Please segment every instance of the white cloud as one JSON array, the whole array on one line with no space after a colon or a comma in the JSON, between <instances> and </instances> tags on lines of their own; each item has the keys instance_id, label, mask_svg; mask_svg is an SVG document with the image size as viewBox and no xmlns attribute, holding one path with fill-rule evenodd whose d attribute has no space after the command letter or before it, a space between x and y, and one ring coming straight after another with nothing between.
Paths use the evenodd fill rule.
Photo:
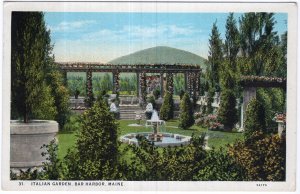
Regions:
<instances>
[{"instance_id":1,"label":"white cloud","mask_svg":"<svg viewBox=\"0 0 300 194\"><path fill-rule=\"evenodd\" d=\"M207 51L203 48L197 48L206 45L200 43L207 40L199 40L200 30L188 25L184 26L170 25L144 26L133 25L129 26L125 26L122 28L114 30L112 29L103 29L96 31L84 33L77 39L67 39L63 38L57 40L54 50L57 61L88 61L107 62L115 58L143 49L156 46L169 46L194 52L194 53L204 55ZM76 27L83 25L85 25L80 23L71 25ZM196 44L194 48L190 48L192 44ZM70 24L62 24L66 26L70 26Z\"/></svg>"},{"instance_id":2,"label":"white cloud","mask_svg":"<svg viewBox=\"0 0 300 194\"><path fill-rule=\"evenodd\" d=\"M87 25L94 24L97 22L94 20L82 20L80 21L66 22L62 22L60 23L56 26L49 26L49 28L50 28L52 32L61 32L68 31L72 30L79 29Z\"/></svg>"}]
</instances>

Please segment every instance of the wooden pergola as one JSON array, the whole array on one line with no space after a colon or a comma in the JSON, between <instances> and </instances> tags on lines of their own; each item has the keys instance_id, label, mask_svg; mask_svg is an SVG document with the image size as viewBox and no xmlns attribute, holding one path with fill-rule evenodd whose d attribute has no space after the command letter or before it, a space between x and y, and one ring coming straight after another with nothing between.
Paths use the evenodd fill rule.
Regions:
<instances>
[{"instance_id":1,"label":"wooden pergola","mask_svg":"<svg viewBox=\"0 0 300 194\"><path fill-rule=\"evenodd\" d=\"M145 92L143 92L146 85L146 73L156 73L160 74L160 87L162 97L164 93L164 74L166 74L167 87L166 90L173 94L173 75L179 73L183 73L185 78L185 89L191 97L198 99L200 92L200 75L202 70L200 65L179 64L142 64L134 65L128 64L124 65L106 64L98 63L76 62L58 62L56 63L63 72L65 80L67 79L67 72L86 72L86 90L89 97L93 96L92 79L92 72L108 72L112 73L113 81L113 93L118 93L120 90L119 79L120 81L120 73L136 73L137 77L137 86L138 90L137 95L140 99L140 103L145 103L146 96Z\"/></svg>"},{"instance_id":2,"label":"wooden pergola","mask_svg":"<svg viewBox=\"0 0 300 194\"><path fill-rule=\"evenodd\" d=\"M246 114L245 115L247 106L251 99L256 98L256 92L257 88L281 88L286 91L287 82L286 78L275 77L259 76L242 76L239 81L241 85L243 88L243 99L242 112L241 117L242 115L241 121L242 127L243 129L243 125L244 119L247 115Z\"/></svg>"}]
</instances>

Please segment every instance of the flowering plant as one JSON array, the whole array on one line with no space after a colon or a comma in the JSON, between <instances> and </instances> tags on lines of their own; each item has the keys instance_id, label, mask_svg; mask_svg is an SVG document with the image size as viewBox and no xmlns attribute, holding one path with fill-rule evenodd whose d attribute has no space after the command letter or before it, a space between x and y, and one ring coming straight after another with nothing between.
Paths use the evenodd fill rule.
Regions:
<instances>
[{"instance_id":1,"label":"flowering plant","mask_svg":"<svg viewBox=\"0 0 300 194\"><path fill-rule=\"evenodd\" d=\"M218 122L213 122L215 123L211 123L210 127L209 125L209 130L215 131L218 130L222 130L224 127L224 125Z\"/></svg>"},{"instance_id":2,"label":"flowering plant","mask_svg":"<svg viewBox=\"0 0 300 194\"><path fill-rule=\"evenodd\" d=\"M286 114L282 113L276 113L274 119L276 122L286 122Z\"/></svg>"}]
</instances>

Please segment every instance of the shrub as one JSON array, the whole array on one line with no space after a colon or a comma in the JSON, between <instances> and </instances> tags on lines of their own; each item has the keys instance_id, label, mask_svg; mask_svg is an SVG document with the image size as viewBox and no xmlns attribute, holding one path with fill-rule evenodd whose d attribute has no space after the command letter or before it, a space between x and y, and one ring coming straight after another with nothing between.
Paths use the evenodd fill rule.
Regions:
<instances>
[{"instance_id":1,"label":"shrub","mask_svg":"<svg viewBox=\"0 0 300 194\"><path fill-rule=\"evenodd\" d=\"M187 129L192 126L195 122L193 115L193 108L190 99L189 95L186 93L185 93L181 101L180 106L180 114L179 123L179 127L183 129Z\"/></svg>"},{"instance_id":2,"label":"shrub","mask_svg":"<svg viewBox=\"0 0 300 194\"><path fill-rule=\"evenodd\" d=\"M61 179L62 175L62 170L61 172L62 166L62 164L58 158L57 152L58 150L58 145L56 144L56 140L54 139L47 145L44 144L41 148L45 148L46 150L46 152L44 152L43 151L42 156L46 157L46 162L43 162L43 170L42 175L44 180L57 180Z\"/></svg>"},{"instance_id":3,"label":"shrub","mask_svg":"<svg viewBox=\"0 0 300 194\"><path fill-rule=\"evenodd\" d=\"M220 107L218 111L218 118L219 122L223 124L225 130L232 130L232 129L237 121L237 120L236 99L234 94L232 91L228 90L224 90L221 94L221 102Z\"/></svg>"},{"instance_id":4,"label":"shrub","mask_svg":"<svg viewBox=\"0 0 300 194\"><path fill-rule=\"evenodd\" d=\"M75 149L68 152L65 158L66 169L65 174L66 178L70 180L114 180L119 179L117 168L119 160L118 159L118 148L119 144L118 139L118 126L113 116L109 111L108 108L103 101L95 103L91 108L83 113L82 118L82 126L78 134Z\"/></svg>"},{"instance_id":5,"label":"shrub","mask_svg":"<svg viewBox=\"0 0 300 194\"><path fill-rule=\"evenodd\" d=\"M267 135L260 131L254 131L249 138L250 140L246 142L244 141L239 141L232 146L229 147L229 154L233 157L237 164L242 167L245 174L245 181L285 181L286 150L285 137L280 138L278 134L274 135Z\"/></svg>"},{"instance_id":6,"label":"shrub","mask_svg":"<svg viewBox=\"0 0 300 194\"><path fill-rule=\"evenodd\" d=\"M166 121L172 119L174 115L174 106L173 97L171 93L170 92L166 92L165 97L164 95L164 100L160 110L160 117L161 119Z\"/></svg>"},{"instance_id":7,"label":"shrub","mask_svg":"<svg viewBox=\"0 0 300 194\"><path fill-rule=\"evenodd\" d=\"M208 130L215 131L220 131L224 130L224 125L218 122L213 122L209 124L209 126Z\"/></svg>"},{"instance_id":8,"label":"shrub","mask_svg":"<svg viewBox=\"0 0 300 194\"><path fill-rule=\"evenodd\" d=\"M77 88L74 93L75 99L78 99L79 94L80 96L80 92Z\"/></svg>"},{"instance_id":9,"label":"shrub","mask_svg":"<svg viewBox=\"0 0 300 194\"><path fill-rule=\"evenodd\" d=\"M153 107L153 109L157 109L156 101L155 100L154 96L150 96L147 101L149 102L147 103L151 103Z\"/></svg>"},{"instance_id":10,"label":"shrub","mask_svg":"<svg viewBox=\"0 0 300 194\"><path fill-rule=\"evenodd\" d=\"M265 110L263 105L256 99L252 99L247 106L246 113L246 117L244 127L245 125L245 130L244 134L246 139L250 138L253 132L257 131L261 131L265 130L266 126L265 117Z\"/></svg>"},{"instance_id":11,"label":"shrub","mask_svg":"<svg viewBox=\"0 0 300 194\"><path fill-rule=\"evenodd\" d=\"M181 101L185 93L183 90L180 90L179 95Z\"/></svg>"},{"instance_id":12,"label":"shrub","mask_svg":"<svg viewBox=\"0 0 300 194\"><path fill-rule=\"evenodd\" d=\"M70 115L66 123L63 128L63 131L78 131L81 127L81 123L79 115L73 114L71 115Z\"/></svg>"},{"instance_id":13,"label":"shrub","mask_svg":"<svg viewBox=\"0 0 300 194\"><path fill-rule=\"evenodd\" d=\"M218 150L213 149L206 153L206 157L203 161L203 168L201 169L193 175L193 179L195 180L208 181L240 181L244 179L244 175L243 168L236 163L233 157L230 156L225 149L221 148Z\"/></svg>"},{"instance_id":14,"label":"shrub","mask_svg":"<svg viewBox=\"0 0 300 194\"><path fill-rule=\"evenodd\" d=\"M161 94L160 90L159 89L155 89L153 92L153 95L155 99L158 99Z\"/></svg>"}]
</instances>

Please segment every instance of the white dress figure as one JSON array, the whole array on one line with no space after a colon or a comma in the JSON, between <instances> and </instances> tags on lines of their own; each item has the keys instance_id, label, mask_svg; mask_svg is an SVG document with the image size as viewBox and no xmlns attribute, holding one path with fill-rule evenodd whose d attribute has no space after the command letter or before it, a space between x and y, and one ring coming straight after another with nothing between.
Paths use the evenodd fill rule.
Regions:
<instances>
[{"instance_id":1,"label":"white dress figure","mask_svg":"<svg viewBox=\"0 0 300 194\"><path fill-rule=\"evenodd\" d=\"M146 107L146 112L153 112L153 107L152 103L148 103Z\"/></svg>"},{"instance_id":2,"label":"white dress figure","mask_svg":"<svg viewBox=\"0 0 300 194\"><path fill-rule=\"evenodd\" d=\"M110 112L117 112L117 108L115 104L116 103L111 103L110 108Z\"/></svg>"}]
</instances>

